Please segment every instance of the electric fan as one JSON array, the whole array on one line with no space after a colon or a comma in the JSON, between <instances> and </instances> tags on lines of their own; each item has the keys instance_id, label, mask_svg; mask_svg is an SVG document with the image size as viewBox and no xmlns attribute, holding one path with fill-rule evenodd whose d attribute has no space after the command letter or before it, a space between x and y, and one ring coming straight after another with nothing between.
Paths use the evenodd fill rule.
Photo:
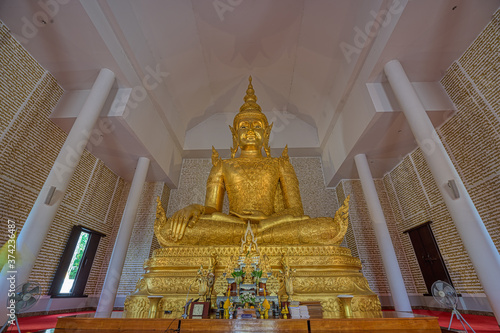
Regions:
<instances>
[{"instance_id":1,"label":"electric fan","mask_svg":"<svg viewBox=\"0 0 500 333\"><path fill-rule=\"evenodd\" d=\"M0 330L0 332L3 332L4 328L11 324L15 322L17 325L18 333L21 333L18 320L17 321L18 314L25 311L33 306L38 300L40 296L40 288L39 284L32 282L28 282L20 285L16 288L17 292L15 294L9 295L9 299L7 301L7 306L9 309L12 308L12 304L14 304L14 316L9 318Z\"/></svg>"},{"instance_id":2,"label":"electric fan","mask_svg":"<svg viewBox=\"0 0 500 333\"><path fill-rule=\"evenodd\" d=\"M433 284L431 288L431 292L435 300L442 305L448 308L452 309L452 313L449 324L448 329L449 331L454 317L455 315L462 325L465 331L468 332L464 324L464 323L475 333L475 332L472 328L463 317L456 308L456 306L458 299L455 289L448 283L440 280L436 280Z\"/></svg>"}]
</instances>

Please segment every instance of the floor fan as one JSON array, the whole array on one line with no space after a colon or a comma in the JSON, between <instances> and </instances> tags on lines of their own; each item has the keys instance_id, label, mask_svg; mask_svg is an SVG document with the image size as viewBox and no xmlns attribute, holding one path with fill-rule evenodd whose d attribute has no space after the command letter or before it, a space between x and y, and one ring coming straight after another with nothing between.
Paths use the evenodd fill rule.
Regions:
<instances>
[{"instance_id":1,"label":"floor fan","mask_svg":"<svg viewBox=\"0 0 500 333\"><path fill-rule=\"evenodd\" d=\"M10 323L15 323L17 326L18 333L21 333L18 320L17 321L18 314L26 310L36 304L40 296L40 286L36 283L29 282L19 285L16 289L16 293L9 297L7 301L7 308L10 304L14 304L14 320L7 320L7 321L0 330L1 333Z\"/></svg>"},{"instance_id":2,"label":"floor fan","mask_svg":"<svg viewBox=\"0 0 500 333\"><path fill-rule=\"evenodd\" d=\"M439 280L435 281L431 288L431 292L435 300L442 305L448 308L452 309L452 313L449 324L448 329L449 331L451 326L454 315L459 320L463 327L466 332L468 332L467 328L465 327L464 323L475 333L475 332L472 328L463 317L456 308L458 298L457 294L455 290L449 283Z\"/></svg>"}]
</instances>

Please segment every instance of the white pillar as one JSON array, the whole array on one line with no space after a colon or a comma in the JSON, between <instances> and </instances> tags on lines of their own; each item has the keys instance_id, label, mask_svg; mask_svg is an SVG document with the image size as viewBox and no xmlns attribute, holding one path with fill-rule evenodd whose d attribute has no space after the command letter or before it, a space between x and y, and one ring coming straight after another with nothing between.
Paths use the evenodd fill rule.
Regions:
<instances>
[{"instance_id":1,"label":"white pillar","mask_svg":"<svg viewBox=\"0 0 500 333\"><path fill-rule=\"evenodd\" d=\"M355 161L362 187L365 199L367 204L378 246L380 250L384 268L388 281L391 294L396 311L412 312L412 310L400 269L386 222L366 156L362 154L355 155Z\"/></svg>"},{"instance_id":2,"label":"white pillar","mask_svg":"<svg viewBox=\"0 0 500 333\"><path fill-rule=\"evenodd\" d=\"M119 283L123 268L130 240L132 233L138 207L149 166L150 160L144 157L140 157L138 162L130 189L118 232L105 279L95 316L97 318L109 318L113 310Z\"/></svg>"},{"instance_id":3,"label":"white pillar","mask_svg":"<svg viewBox=\"0 0 500 333\"><path fill-rule=\"evenodd\" d=\"M103 106L107 98L115 79L114 73L107 69L101 69L92 89L76 119L74 124L42 188L18 237L17 244L17 253L19 266L15 270L9 269L6 264L2 272L2 278L0 282L0 304L7 304L7 292L2 292L9 288L4 277L11 271L15 271L15 284L18 285L27 281L53 221L78 163ZM52 198L48 199L50 188L55 187ZM2 306L1 315L6 307Z\"/></svg>"},{"instance_id":4,"label":"white pillar","mask_svg":"<svg viewBox=\"0 0 500 333\"><path fill-rule=\"evenodd\" d=\"M386 64L384 69L390 84L401 106L412 131L421 149L446 205L474 267L498 322L500 323L500 290L498 280L500 276L500 256L466 189L423 107L404 70L398 60L392 60ZM448 185L450 181L456 185L455 191Z\"/></svg>"}]
</instances>

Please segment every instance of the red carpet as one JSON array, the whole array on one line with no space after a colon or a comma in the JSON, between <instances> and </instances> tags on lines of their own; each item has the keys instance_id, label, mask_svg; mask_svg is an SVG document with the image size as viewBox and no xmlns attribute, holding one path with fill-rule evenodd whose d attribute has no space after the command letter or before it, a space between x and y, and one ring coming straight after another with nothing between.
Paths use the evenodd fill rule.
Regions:
<instances>
[{"instance_id":1,"label":"red carpet","mask_svg":"<svg viewBox=\"0 0 500 333\"><path fill-rule=\"evenodd\" d=\"M58 317L79 315L93 313L93 311L88 311L86 312L68 313L51 315L27 317L19 318L22 333L34 332L46 329L55 328ZM500 332L500 329L494 317L464 314L463 316L471 326L477 333L485 333ZM447 328L451 317L451 313L447 312L424 310L414 310L414 314L420 314L424 315L435 316L439 318L439 323L441 327ZM464 330L458 320L454 318L451 328L458 330ZM17 327L11 326L7 332L17 332Z\"/></svg>"},{"instance_id":2,"label":"red carpet","mask_svg":"<svg viewBox=\"0 0 500 333\"><path fill-rule=\"evenodd\" d=\"M46 329L54 328L56 327L57 319L64 316L72 316L79 315L87 313L94 313L94 311L87 311L85 312L79 312L50 315L36 316L19 318L19 322L21 329L22 333L34 332ZM18 332L15 326L11 325L7 332Z\"/></svg>"},{"instance_id":3,"label":"red carpet","mask_svg":"<svg viewBox=\"0 0 500 333\"><path fill-rule=\"evenodd\" d=\"M496 321L495 317L491 316L485 316L462 314L463 317L474 330L477 333L481 333L500 332L500 329ZM440 318L438 320L441 327L447 328L449 324L451 316L451 312L447 312L424 310L413 310L414 314L419 314L433 316ZM461 323L457 320L455 315L450 329L460 330L464 330ZM471 331L466 324L465 326L470 333Z\"/></svg>"}]
</instances>

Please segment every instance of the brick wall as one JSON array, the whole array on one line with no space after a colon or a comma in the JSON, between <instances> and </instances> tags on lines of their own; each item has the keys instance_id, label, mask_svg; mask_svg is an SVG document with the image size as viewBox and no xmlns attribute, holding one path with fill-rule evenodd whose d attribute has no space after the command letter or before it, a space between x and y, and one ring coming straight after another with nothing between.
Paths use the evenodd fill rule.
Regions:
<instances>
[{"instance_id":1,"label":"brick wall","mask_svg":"<svg viewBox=\"0 0 500 333\"><path fill-rule=\"evenodd\" d=\"M54 77L38 64L30 55L9 33L7 27L0 22L0 184L0 245L7 240L7 219L13 220L20 231L65 140L67 135L49 120L49 115L63 94L63 90L57 83ZM106 274L107 266L128 194L129 184L115 174L98 159L85 150L72 178L67 191L34 266L30 279L41 284L42 294L46 295L73 225L82 225L107 235L101 239L85 291L89 295L99 295ZM136 221L130 251L140 244L141 250L127 256L127 260L142 261L148 257L150 251L155 207L153 200L156 194L161 195L166 205L168 201L168 188L162 183L146 184L143 193L143 198ZM124 273L124 280L128 278L131 270L127 268ZM148 236L143 233L144 226L148 231Z\"/></svg>"}]
</instances>

